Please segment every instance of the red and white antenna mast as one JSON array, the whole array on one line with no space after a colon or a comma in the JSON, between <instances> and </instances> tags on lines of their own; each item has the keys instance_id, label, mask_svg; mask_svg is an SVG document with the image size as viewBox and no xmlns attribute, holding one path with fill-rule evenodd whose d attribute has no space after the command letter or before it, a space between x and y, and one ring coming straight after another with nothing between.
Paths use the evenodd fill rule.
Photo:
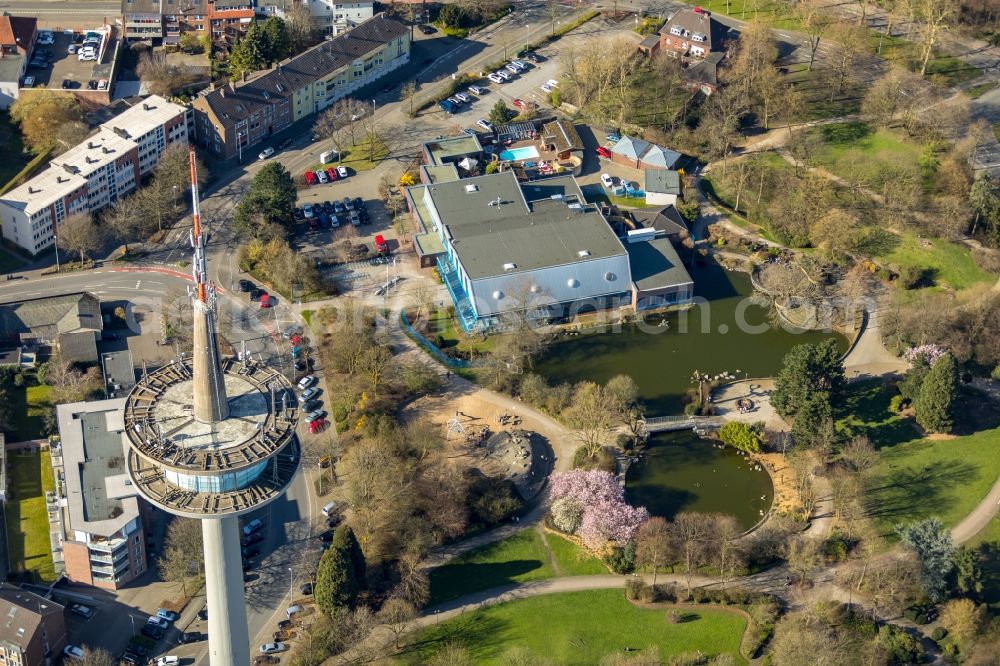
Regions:
<instances>
[{"instance_id":1,"label":"red and white antenna mast","mask_svg":"<svg viewBox=\"0 0 1000 666\"><path fill-rule=\"evenodd\" d=\"M207 259L205 252L205 241L201 227L200 202L195 149L191 147L189 151L189 157L193 218L193 230L190 238L190 242L194 252L194 259L192 267L192 273L196 289L196 299L200 302L207 305L214 305L214 289L208 284Z\"/></svg>"}]
</instances>

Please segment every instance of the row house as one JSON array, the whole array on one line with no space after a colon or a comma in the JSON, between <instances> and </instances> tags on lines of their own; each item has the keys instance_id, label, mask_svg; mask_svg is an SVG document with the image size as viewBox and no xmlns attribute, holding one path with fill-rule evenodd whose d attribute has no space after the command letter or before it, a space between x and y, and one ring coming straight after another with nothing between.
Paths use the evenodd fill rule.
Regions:
<instances>
[{"instance_id":1,"label":"row house","mask_svg":"<svg viewBox=\"0 0 1000 666\"><path fill-rule=\"evenodd\" d=\"M255 14L250 0L142 0L122 0L122 24L126 41L158 41L165 45L177 45L182 34L189 33L198 35L211 34L214 40L221 40L227 37L231 39L243 34Z\"/></svg>"},{"instance_id":2,"label":"row house","mask_svg":"<svg viewBox=\"0 0 1000 666\"><path fill-rule=\"evenodd\" d=\"M380 14L349 31L336 36L244 82L235 82L205 92L193 101L197 143L223 159L242 157L242 152L298 121L324 109L334 102L406 64L409 60L410 44L408 28L399 22Z\"/></svg>"}]
</instances>

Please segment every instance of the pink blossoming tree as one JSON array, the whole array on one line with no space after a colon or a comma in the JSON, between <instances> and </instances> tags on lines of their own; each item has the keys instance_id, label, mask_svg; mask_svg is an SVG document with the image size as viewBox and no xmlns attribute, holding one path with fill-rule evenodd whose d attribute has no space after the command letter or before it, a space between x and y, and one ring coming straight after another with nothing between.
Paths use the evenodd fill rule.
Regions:
<instances>
[{"instance_id":1,"label":"pink blossoming tree","mask_svg":"<svg viewBox=\"0 0 1000 666\"><path fill-rule=\"evenodd\" d=\"M600 549L610 540L620 545L629 541L641 523L648 519L649 515L645 508L631 506L625 502L623 489L614 476L606 471L595 470L587 471L577 470L565 473L554 473L550 478L549 495L554 505L565 506L568 502L560 500L570 500L572 504L582 506L583 516L575 532L589 548Z\"/></svg>"}]
</instances>

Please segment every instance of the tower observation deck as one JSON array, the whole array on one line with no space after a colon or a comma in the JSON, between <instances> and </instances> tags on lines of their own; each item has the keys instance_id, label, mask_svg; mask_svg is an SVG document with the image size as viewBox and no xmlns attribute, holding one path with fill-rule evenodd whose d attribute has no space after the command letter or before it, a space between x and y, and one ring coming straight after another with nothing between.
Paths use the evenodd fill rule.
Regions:
<instances>
[{"instance_id":1,"label":"tower observation deck","mask_svg":"<svg viewBox=\"0 0 1000 666\"><path fill-rule=\"evenodd\" d=\"M299 459L295 431L298 418L298 404L290 383L283 375L249 359L221 358L216 335L216 291L207 279L207 264L201 227L194 149L190 153L194 229L190 237L193 251L193 349L190 357L182 357L144 376L128 395L124 409L126 432L130 445L127 462L129 476L140 494L152 504L175 515L202 520L209 626L209 649L211 666L242 666L251 663L242 572L238 517L261 507L281 495L296 474Z\"/></svg>"}]
</instances>

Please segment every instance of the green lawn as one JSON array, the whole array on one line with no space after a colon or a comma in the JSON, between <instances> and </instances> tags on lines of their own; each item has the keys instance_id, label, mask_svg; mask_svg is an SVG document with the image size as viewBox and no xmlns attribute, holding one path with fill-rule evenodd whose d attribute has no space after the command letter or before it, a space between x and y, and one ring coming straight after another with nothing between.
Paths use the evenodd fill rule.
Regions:
<instances>
[{"instance_id":1,"label":"green lawn","mask_svg":"<svg viewBox=\"0 0 1000 666\"><path fill-rule=\"evenodd\" d=\"M875 520L882 533L891 537L894 533L893 526L901 522L910 522L933 516L939 517L946 526L954 526L984 498L1000 473L1000 428L958 438L935 440L923 439L881 448L881 462L873 471L866 498L867 511Z\"/></svg>"},{"instance_id":2,"label":"green lawn","mask_svg":"<svg viewBox=\"0 0 1000 666\"><path fill-rule=\"evenodd\" d=\"M838 410L835 426L838 432L846 439L863 435L868 436L876 448L893 445L912 440L917 433L911 420L889 411L889 402L898 392L893 385L874 379L850 384L850 393Z\"/></svg>"},{"instance_id":3,"label":"green lawn","mask_svg":"<svg viewBox=\"0 0 1000 666\"><path fill-rule=\"evenodd\" d=\"M8 480L13 497L6 505L7 539L11 572L30 572L35 580L50 582L56 578L52 558L45 498L45 492L54 490L53 472L48 451L29 455L18 455L14 450L8 454L9 473Z\"/></svg>"},{"instance_id":4,"label":"green lawn","mask_svg":"<svg viewBox=\"0 0 1000 666\"><path fill-rule=\"evenodd\" d=\"M502 586L562 576L600 574L609 573L602 563L571 542L555 535L541 535L536 529L524 529L508 538L471 551L432 571L430 575L431 593L429 605L433 606L469 593Z\"/></svg>"},{"instance_id":5,"label":"green lawn","mask_svg":"<svg viewBox=\"0 0 1000 666\"><path fill-rule=\"evenodd\" d=\"M13 442L42 438L44 431L44 415L53 408L48 399L51 389L48 385L27 385L22 388L13 388L9 393L9 398L13 404L10 414L12 432L8 435L7 440Z\"/></svg>"},{"instance_id":6,"label":"green lawn","mask_svg":"<svg viewBox=\"0 0 1000 666\"><path fill-rule=\"evenodd\" d=\"M966 90L966 93L970 98L975 99L992 90L997 87L996 83L991 81L986 83L980 84Z\"/></svg>"},{"instance_id":7,"label":"green lawn","mask_svg":"<svg viewBox=\"0 0 1000 666\"><path fill-rule=\"evenodd\" d=\"M329 164L317 163L310 166L307 170L313 171L324 170L332 166L345 166L356 172L371 170L389 156L389 150L385 142L376 137L373 148L368 138L363 139L342 151L341 156L341 161Z\"/></svg>"},{"instance_id":8,"label":"green lawn","mask_svg":"<svg viewBox=\"0 0 1000 666\"><path fill-rule=\"evenodd\" d=\"M428 326L426 336L431 342L435 342L435 338L440 335L442 339L441 349L447 353L451 350L485 353L491 350L495 343L495 337L467 336L461 329L452 314L452 308L436 308L429 316Z\"/></svg>"},{"instance_id":9,"label":"green lawn","mask_svg":"<svg viewBox=\"0 0 1000 666\"><path fill-rule=\"evenodd\" d=\"M683 0L688 4L699 6L713 13L724 14L743 20L749 20L758 16L774 27L779 28L797 29L801 25L799 20L788 8L787 4L776 0Z\"/></svg>"},{"instance_id":10,"label":"green lawn","mask_svg":"<svg viewBox=\"0 0 1000 666\"><path fill-rule=\"evenodd\" d=\"M937 55L932 57L928 64L926 76L937 83L944 86L954 86L977 78L983 75L983 70L970 65L955 57Z\"/></svg>"},{"instance_id":11,"label":"green lawn","mask_svg":"<svg viewBox=\"0 0 1000 666\"><path fill-rule=\"evenodd\" d=\"M11 123L8 112L0 112L0 152L5 157L0 163L0 188L21 171L32 158L32 154L24 152L24 146L19 129Z\"/></svg>"},{"instance_id":12,"label":"green lawn","mask_svg":"<svg viewBox=\"0 0 1000 666\"><path fill-rule=\"evenodd\" d=\"M314 312L315 311L306 309L301 311L301 315L307 324L311 329Z\"/></svg>"},{"instance_id":13,"label":"green lawn","mask_svg":"<svg viewBox=\"0 0 1000 666\"><path fill-rule=\"evenodd\" d=\"M940 239L919 239L915 235L907 233L898 236L898 243L892 251L880 258L893 267L900 269L912 266L924 270L928 280L937 285L946 286L959 290L981 283L992 283L997 277L984 271L977 266L966 246Z\"/></svg>"},{"instance_id":14,"label":"green lawn","mask_svg":"<svg viewBox=\"0 0 1000 666\"><path fill-rule=\"evenodd\" d=\"M918 165L921 152L921 147L904 139L901 135L891 130L874 130L864 122L846 122L812 128L808 131L820 138L821 142L811 160L835 174L849 180L856 180L855 170L858 165L876 163L891 165Z\"/></svg>"},{"instance_id":15,"label":"green lawn","mask_svg":"<svg viewBox=\"0 0 1000 666\"><path fill-rule=\"evenodd\" d=\"M533 657L550 659L557 664L595 664L609 654L621 654L626 647L641 650L656 647L662 659L685 652L700 651L707 655L730 654L738 665L747 663L739 653L740 640L746 623L743 617L735 612L709 607L685 610L685 621L675 624L668 622L664 608L641 608L628 602L619 588L538 596L493 606L463 615L418 633L398 661L403 664L422 664L447 643L462 644L471 654L475 664L502 664L505 653L515 647L527 650Z\"/></svg>"}]
</instances>

